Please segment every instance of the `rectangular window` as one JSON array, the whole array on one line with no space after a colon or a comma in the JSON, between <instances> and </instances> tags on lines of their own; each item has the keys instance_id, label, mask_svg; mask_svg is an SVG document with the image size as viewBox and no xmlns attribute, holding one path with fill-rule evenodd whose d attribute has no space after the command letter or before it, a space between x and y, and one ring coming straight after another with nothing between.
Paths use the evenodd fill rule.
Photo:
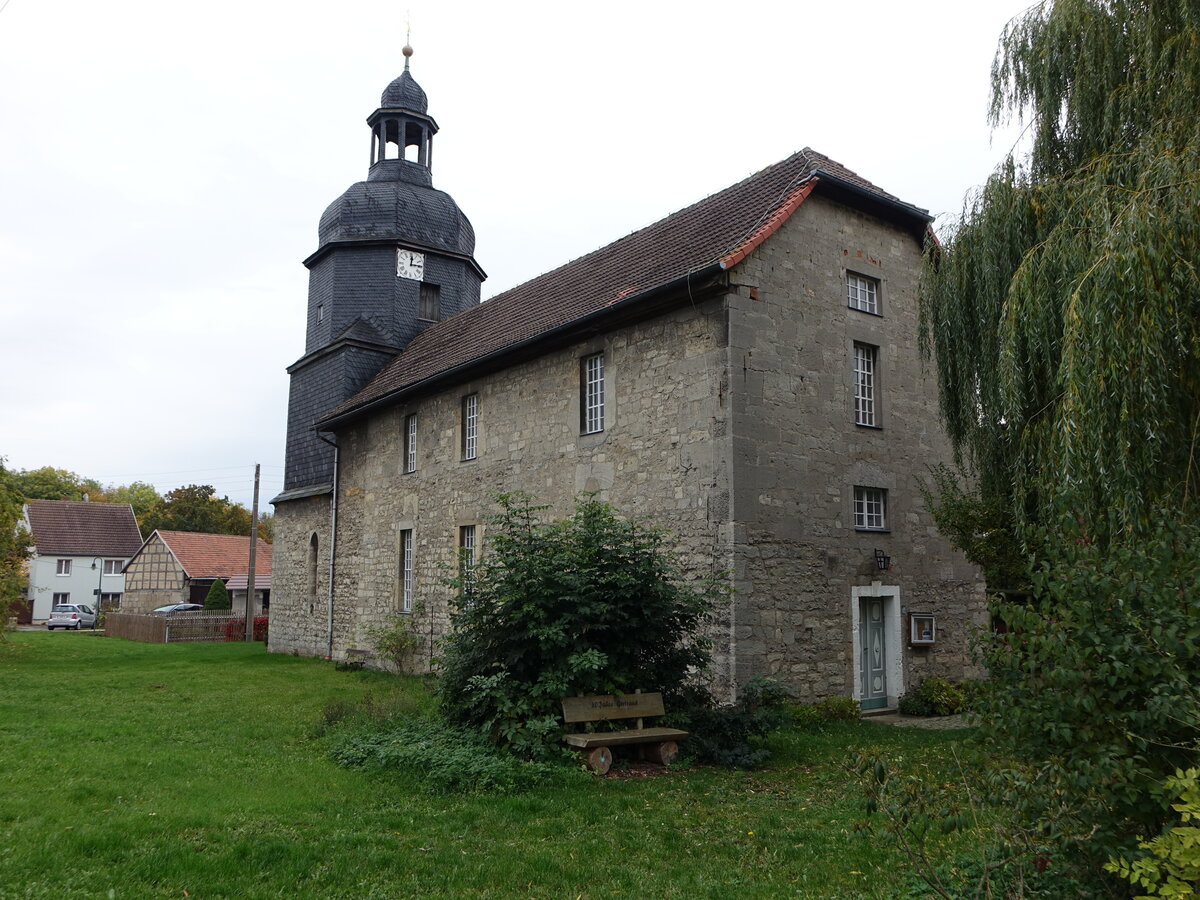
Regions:
<instances>
[{"instance_id":1,"label":"rectangular window","mask_svg":"<svg viewBox=\"0 0 1200 900\"><path fill-rule=\"evenodd\" d=\"M476 525L466 525L459 528L459 567L464 591L470 591L473 582L472 572L476 562Z\"/></svg>"},{"instance_id":2,"label":"rectangular window","mask_svg":"<svg viewBox=\"0 0 1200 900\"><path fill-rule=\"evenodd\" d=\"M405 418L404 431L404 459L403 472L410 473L416 471L417 463L417 414L410 414Z\"/></svg>"},{"instance_id":3,"label":"rectangular window","mask_svg":"<svg viewBox=\"0 0 1200 900\"><path fill-rule=\"evenodd\" d=\"M478 420L478 394L472 394L463 397L461 415L461 441L462 459L467 460L475 459L477 454Z\"/></svg>"},{"instance_id":4,"label":"rectangular window","mask_svg":"<svg viewBox=\"0 0 1200 900\"><path fill-rule=\"evenodd\" d=\"M108 576L113 576L121 574L124 561L120 559L104 559L103 575Z\"/></svg>"},{"instance_id":5,"label":"rectangular window","mask_svg":"<svg viewBox=\"0 0 1200 900\"><path fill-rule=\"evenodd\" d=\"M411 612L413 607L414 583L413 552L413 531L409 529L400 530L401 584L400 607L402 612Z\"/></svg>"},{"instance_id":6,"label":"rectangular window","mask_svg":"<svg viewBox=\"0 0 1200 900\"><path fill-rule=\"evenodd\" d=\"M122 593L104 593L100 595L100 608L104 610L115 610L119 608Z\"/></svg>"},{"instance_id":7,"label":"rectangular window","mask_svg":"<svg viewBox=\"0 0 1200 900\"><path fill-rule=\"evenodd\" d=\"M603 431L605 426L604 355L600 353L584 358L581 362L581 430L585 435Z\"/></svg>"},{"instance_id":8,"label":"rectangular window","mask_svg":"<svg viewBox=\"0 0 1200 900\"><path fill-rule=\"evenodd\" d=\"M52 603L56 606L58 605L69 604L71 595L67 592L57 593L53 593Z\"/></svg>"},{"instance_id":9,"label":"rectangular window","mask_svg":"<svg viewBox=\"0 0 1200 900\"><path fill-rule=\"evenodd\" d=\"M58 559L57 561L56 574L62 576L70 576L72 569L72 559Z\"/></svg>"},{"instance_id":10,"label":"rectangular window","mask_svg":"<svg viewBox=\"0 0 1200 900\"><path fill-rule=\"evenodd\" d=\"M877 426L875 394L875 381L878 358L878 347L857 343L853 345L854 387L854 405L855 425Z\"/></svg>"},{"instance_id":11,"label":"rectangular window","mask_svg":"<svg viewBox=\"0 0 1200 900\"><path fill-rule=\"evenodd\" d=\"M854 486L854 514L855 528L859 530L887 530L886 505L887 493L886 489L858 486Z\"/></svg>"},{"instance_id":12,"label":"rectangular window","mask_svg":"<svg viewBox=\"0 0 1200 900\"><path fill-rule=\"evenodd\" d=\"M878 315L878 280L853 273L847 272L847 288L848 304L850 308Z\"/></svg>"},{"instance_id":13,"label":"rectangular window","mask_svg":"<svg viewBox=\"0 0 1200 900\"><path fill-rule=\"evenodd\" d=\"M322 323L324 319L325 315L325 309L324 304L318 304L316 308L316 318L318 323Z\"/></svg>"},{"instance_id":14,"label":"rectangular window","mask_svg":"<svg viewBox=\"0 0 1200 900\"><path fill-rule=\"evenodd\" d=\"M433 321L440 321L440 285L423 282L420 285L420 293L418 311L418 319Z\"/></svg>"}]
</instances>

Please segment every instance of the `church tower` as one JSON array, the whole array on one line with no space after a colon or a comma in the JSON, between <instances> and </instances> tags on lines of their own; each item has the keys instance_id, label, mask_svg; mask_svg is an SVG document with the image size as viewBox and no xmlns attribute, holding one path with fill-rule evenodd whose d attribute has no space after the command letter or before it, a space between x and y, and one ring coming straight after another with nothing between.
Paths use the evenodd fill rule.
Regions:
<instances>
[{"instance_id":1,"label":"church tower","mask_svg":"<svg viewBox=\"0 0 1200 900\"><path fill-rule=\"evenodd\" d=\"M426 326L479 303L483 272L474 259L473 227L449 195L432 187L432 149L438 126L427 110L427 96L408 70L412 47L404 46L405 71L385 88L379 106L366 121L372 133L368 178L351 186L326 209L319 222L319 248L303 262L310 269L305 354L289 367L290 383L284 489L274 503L329 494L334 476L334 449L313 430L313 422L354 395Z\"/></svg>"}]
</instances>

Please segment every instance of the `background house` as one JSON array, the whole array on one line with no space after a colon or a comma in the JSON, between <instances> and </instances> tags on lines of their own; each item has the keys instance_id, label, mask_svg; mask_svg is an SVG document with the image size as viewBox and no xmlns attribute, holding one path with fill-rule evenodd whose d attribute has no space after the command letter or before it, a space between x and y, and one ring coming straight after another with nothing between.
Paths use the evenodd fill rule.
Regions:
<instances>
[{"instance_id":1,"label":"background house","mask_svg":"<svg viewBox=\"0 0 1200 900\"><path fill-rule=\"evenodd\" d=\"M269 615L272 575L269 573L264 575L258 573L256 563L256 574L255 579L256 585L253 615ZM233 612L245 614L246 608L246 599L248 579L248 574L232 576L225 584L231 598Z\"/></svg>"},{"instance_id":2,"label":"background house","mask_svg":"<svg viewBox=\"0 0 1200 900\"><path fill-rule=\"evenodd\" d=\"M276 543L283 561L274 583L271 650L335 656L369 645L371 628L408 615L429 659L450 621L446 572L485 551L496 492L524 489L561 516L584 491L668 530L684 571L719 576L731 592L713 627L717 688L728 697L755 675L785 680L809 700L849 695L868 707L892 705L920 677L970 675L970 629L986 622L982 580L938 533L922 498L920 478L951 451L939 423L934 376L919 354L917 285L930 216L809 148L683 210L480 304L473 232L453 200L432 188L429 146L435 131L424 94L407 71L388 88L372 117L372 163L366 181L353 186L324 212L311 268L306 354L292 366L284 492L276 497Z\"/></svg>"},{"instance_id":3,"label":"background house","mask_svg":"<svg viewBox=\"0 0 1200 900\"><path fill-rule=\"evenodd\" d=\"M26 602L18 611L18 621L24 623L45 621L55 603L83 603L96 608L114 609L120 605L125 588L124 566L143 542L132 508L128 505L59 500L32 500L23 507L24 523L32 536L34 553L29 565L29 581Z\"/></svg>"},{"instance_id":4,"label":"background house","mask_svg":"<svg viewBox=\"0 0 1200 900\"><path fill-rule=\"evenodd\" d=\"M210 588L216 579L229 580L236 576L247 577L249 558L249 538L240 536L158 530L154 532L136 552L126 567L126 592L122 605L122 612L147 613L160 606L190 602L203 604ZM272 545L259 539L256 550L256 584L259 576L269 577L272 570Z\"/></svg>"}]
</instances>

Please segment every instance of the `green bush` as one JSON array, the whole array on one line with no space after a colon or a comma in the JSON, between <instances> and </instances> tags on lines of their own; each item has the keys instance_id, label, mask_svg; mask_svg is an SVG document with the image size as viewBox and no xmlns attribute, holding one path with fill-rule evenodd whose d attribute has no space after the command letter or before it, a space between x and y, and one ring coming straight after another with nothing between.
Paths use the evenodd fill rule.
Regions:
<instances>
[{"instance_id":1,"label":"green bush","mask_svg":"<svg viewBox=\"0 0 1200 900\"><path fill-rule=\"evenodd\" d=\"M687 585L662 534L622 519L608 505L591 500L580 501L572 517L551 523L537 520L540 512L523 494L505 494L499 498L502 509L488 529L488 552L467 576L452 581L459 590L452 617L454 627L443 643L439 695L444 716L532 759L557 754L562 731L561 699L575 695L631 693L638 689L664 692L669 710L688 680L707 668L709 644L701 629L718 591L712 579Z\"/></svg>"},{"instance_id":2,"label":"green bush","mask_svg":"<svg viewBox=\"0 0 1200 900\"><path fill-rule=\"evenodd\" d=\"M701 763L737 768L754 768L766 762L771 753L757 740L788 724L790 704L794 693L787 686L772 680L760 677L749 681L740 688L738 701L733 704L715 704L709 692L696 687L690 687L678 693L669 715L663 718L664 724L687 730L689 735L682 749L687 757Z\"/></svg>"},{"instance_id":3,"label":"green bush","mask_svg":"<svg viewBox=\"0 0 1200 900\"><path fill-rule=\"evenodd\" d=\"M1033 575L1033 598L1027 602L995 602L993 611L1009 625L1007 633L990 635L985 647L990 676L980 700L981 736L999 756L1015 760L1010 785L998 799L1001 804L1017 806L1029 821L1041 824L1064 856L1095 872L1106 859L1133 855L1139 836L1161 833L1170 816L1155 791L1175 770L1197 767L1200 742L1200 548L1200 525L1170 521L1170 512L1139 535L1102 545L1068 529L1045 541L1044 562Z\"/></svg>"},{"instance_id":4,"label":"green bush","mask_svg":"<svg viewBox=\"0 0 1200 900\"><path fill-rule=\"evenodd\" d=\"M1165 782L1164 791L1169 807L1179 814L1178 821L1153 839L1140 841L1139 847L1144 853L1142 857L1134 860L1114 859L1105 864L1105 869L1118 874L1133 885L1145 888L1150 892L1137 899L1195 897L1200 886L1200 823L1200 792L1200 769L1179 770Z\"/></svg>"},{"instance_id":5,"label":"green bush","mask_svg":"<svg viewBox=\"0 0 1200 900\"><path fill-rule=\"evenodd\" d=\"M524 791L555 777L563 777L570 768L563 765L523 760L483 739L476 731L427 717L406 717L394 721L386 728L375 731L348 730L334 741L330 753L339 764L348 767L374 767L398 770L415 779L426 793L463 793L470 792L511 794Z\"/></svg>"},{"instance_id":6,"label":"green bush","mask_svg":"<svg viewBox=\"0 0 1200 900\"><path fill-rule=\"evenodd\" d=\"M818 703L816 707L825 721L856 721L861 719L862 712L860 704L851 698L845 697L832 697Z\"/></svg>"},{"instance_id":7,"label":"green bush","mask_svg":"<svg viewBox=\"0 0 1200 900\"><path fill-rule=\"evenodd\" d=\"M944 716L953 715L963 712L967 707L968 692L964 686L939 677L931 677L922 680L915 690L901 697L898 706L901 714L917 716Z\"/></svg>"},{"instance_id":8,"label":"green bush","mask_svg":"<svg viewBox=\"0 0 1200 900\"><path fill-rule=\"evenodd\" d=\"M232 602L224 582L219 578L214 581L206 595L204 606L205 610L223 610L232 608Z\"/></svg>"},{"instance_id":9,"label":"green bush","mask_svg":"<svg viewBox=\"0 0 1200 900\"><path fill-rule=\"evenodd\" d=\"M389 624L369 629L367 633L368 639L375 651L394 666L397 671L402 673L409 672L413 662L414 653L421 639L414 631L414 614L399 615Z\"/></svg>"}]
</instances>

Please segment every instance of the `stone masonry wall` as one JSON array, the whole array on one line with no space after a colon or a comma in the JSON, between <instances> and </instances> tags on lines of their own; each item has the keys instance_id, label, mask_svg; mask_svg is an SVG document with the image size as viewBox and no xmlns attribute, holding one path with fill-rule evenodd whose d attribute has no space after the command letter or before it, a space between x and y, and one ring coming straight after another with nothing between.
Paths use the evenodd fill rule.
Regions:
<instances>
[{"instance_id":1,"label":"stone masonry wall","mask_svg":"<svg viewBox=\"0 0 1200 900\"><path fill-rule=\"evenodd\" d=\"M938 534L921 498L920 483L930 465L950 459L950 447L939 425L933 364L921 361L917 340L916 284L920 269L921 244L911 233L816 195L811 196L781 229L733 271L730 304L730 375L733 401L732 434L736 681L763 674L788 681L808 700L855 695L857 609L851 590L899 595L899 622L912 610L937 615L938 639L934 646L911 649L894 634L892 650L899 650L903 683L887 685L891 701L925 675L978 675L969 665L967 643L970 629L987 621L978 573ZM879 428L855 425L853 351L855 341L879 348L876 388ZM887 489L887 531L861 531L854 528L854 485ZM879 315L848 307L846 271L879 279ZM877 547L893 558L892 570L879 572L873 557Z\"/></svg>"},{"instance_id":2,"label":"stone masonry wall","mask_svg":"<svg viewBox=\"0 0 1200 900\"><path fill-rule=\"evenodd\" d=\"M475 525L479 546L487 552L487 516L497 511L494 496L501 491L526 490L557 515L569 514L578 495L591 491L629 517L645 516L672 532L682 566L697 572L728 571L728 508L725 359L726 319L719 299L614 332L377 415L339 436L341 459L333 653L338 658L351 649L371 649L370 629L404 619L421 638L417 667L427 667L430 653L447 627L450 590L443 584L456 558L461 526ZM323 598L308 614L300 574L311 533L319 533L322 554L327 548L328 509L310 501L293 501L277 508L271 650L324 654ZM605 430L598 434L580 434L580 359L597 352L605 353ZM400 613L400 531L411 530L414 544L415 612ZM475 460L461 460L461 401L472 392L478 396L478 452ZM417 414L417 464L415 472L403 472L404 421ZM717 665L727 669L727 623ZM322 558L319 577L323 578L328 561Z\"/></svg>"},{"instance_id":3,"label":"stone masonry wall","mask_svg":"<svg viewBox=\"0 0 1200 900\"><path fill-rule=\"evenodd\" d=\"M330 518L330 497L325 495L300 499L278 504L275 511L269 650L306 656L325 656L328 652L328 586Z\"/></svg>"}]
</instances>

